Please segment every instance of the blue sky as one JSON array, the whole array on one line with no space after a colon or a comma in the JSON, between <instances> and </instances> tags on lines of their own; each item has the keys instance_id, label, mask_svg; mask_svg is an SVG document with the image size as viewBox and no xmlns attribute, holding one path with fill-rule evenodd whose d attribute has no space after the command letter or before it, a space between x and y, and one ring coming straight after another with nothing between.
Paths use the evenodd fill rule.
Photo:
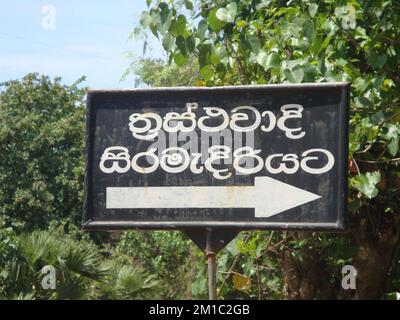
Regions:
<instances>
[{"instance_id":1,"label":"blue sky","mask_svg":"<svg viewBox=\"0 0 400 320\"><path fill-rule=\"evenodd\" d=\"M62 0L49 0L45 1L37 0L0 0L0 82L11 79L20 78L29 72L37 72L52 76L61 76L68 85L83 75L87 76L86 84L92 88L128 88L134 86L133 75L129 76L126 80L121 82L121 77L132 61L142 55L142 43L127 39L137 23L139 15L146 7L146 0ZM151 43L152 52L146 54L155 57L163 57L161 47L153 36ZM55 11L55 20L49 19L50 11L44 10L50 5ZM43 24L49 27L48 21L55 21L55 28L43 28ZM134 57L128 57L128 52L132 53Z\"/></svg>"}]
</instances>

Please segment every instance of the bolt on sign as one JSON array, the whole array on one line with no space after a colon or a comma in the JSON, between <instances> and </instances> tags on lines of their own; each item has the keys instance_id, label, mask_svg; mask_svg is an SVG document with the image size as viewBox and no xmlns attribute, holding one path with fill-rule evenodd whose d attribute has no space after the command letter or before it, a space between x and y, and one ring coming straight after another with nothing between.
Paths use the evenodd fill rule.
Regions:
<instances>
[{"instance_id":1,"label":"bolt on sign","mask_svg":"<svg viewBox=\"0 0 400 320\"><path fill-rule=\"evenodd\" d=\"M88 92L86 186L84 228L89 230L132 228L166 229L205 228L262 229L303 229L340 230L344 228L346 205L349 90L348 83L321 83L317 84L218 87L190 87Z\"/></svg>"}]
</instances>

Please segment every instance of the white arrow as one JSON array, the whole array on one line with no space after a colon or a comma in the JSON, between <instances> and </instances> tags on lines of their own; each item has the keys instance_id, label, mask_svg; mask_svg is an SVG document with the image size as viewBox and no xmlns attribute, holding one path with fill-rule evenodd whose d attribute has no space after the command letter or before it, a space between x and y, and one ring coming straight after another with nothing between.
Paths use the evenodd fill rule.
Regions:
<instances>
[{"instance_id":1,"label":"white arrow","mask_svg":"<svg viewBox=\"0 0 400 320\"><path fill-rule=\"evenodd\" d=\"M255 208L255 217L266 218L317 199L322 197L318 195L279 181L269 177L255 177L255 186L191 186L169 187L106 187L106 209L163 208Z\"/></svg>"}]
</instances>

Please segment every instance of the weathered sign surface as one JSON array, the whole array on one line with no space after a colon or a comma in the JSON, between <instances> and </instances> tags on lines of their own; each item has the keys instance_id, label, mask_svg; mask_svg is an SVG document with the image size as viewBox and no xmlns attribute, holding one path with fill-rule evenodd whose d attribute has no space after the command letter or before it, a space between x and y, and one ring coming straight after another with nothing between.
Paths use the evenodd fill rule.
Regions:
<instances>
[{"instance_id":1,"label":"weathered sign surface","mask_svg":"<svg viewBox=\"0 0 400 320\"><path fill-rule=\"evenodd\" d=\"M84 229L148 228L171 228L222 227L244 229L264 228L293 229L343 229L346 209L348 108L349 98L349 85L345 83L326 83L320 84L248 86L204 88L169 88L116 91L89 91L88 96L87 135L87 161Z\"/></svg>"}]
</instances>

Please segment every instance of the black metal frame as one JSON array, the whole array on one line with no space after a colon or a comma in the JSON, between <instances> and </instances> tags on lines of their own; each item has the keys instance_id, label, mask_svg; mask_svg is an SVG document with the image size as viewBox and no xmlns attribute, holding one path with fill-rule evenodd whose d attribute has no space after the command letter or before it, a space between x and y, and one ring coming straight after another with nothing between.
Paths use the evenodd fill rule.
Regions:
<instances>
[{"instance_id":1,"label":"black metal frame","mask_svg":"<svg viewBox=\"0 0 400 320\"><path fill-rule=\"evenodd\" d=\"M82 226L83 230L109 230L132 229L169 229L182 230L202 228L227 228L237 230L244 230L265 229L329 231L338 232L345 231L347 224L346 216L347 208L348 166L348 128L349 110L350 84L346 82L332 82L330 83L314 83L296 84L250 85L215 87L190 87L144 88L128 90L89 90L87 96L86 141L86 163L84 203L83 207L84 211ZM339 172L343 173L342 179L339 179L339 185L338 210L343 214L339 214L339 220L334 223L290 223L262 222L251 221L247 222L203 221L97 221L93 219L91 213L92 211L90 197L92 191L90 182L91 178L93 162L93 144L95 125L96 121L93 97L97 93L135 92L140 93L152 92L156 93L184 91L203 92L208 92L212 93L219 92L224 93L232 91L249 90L265 90L271 89L276 90L322 88L337 88L341 88L341 101L339 113L340 122L338 127L339 133L339 153L343 156L338 159Z\"/></svg>"}]
</instances>

